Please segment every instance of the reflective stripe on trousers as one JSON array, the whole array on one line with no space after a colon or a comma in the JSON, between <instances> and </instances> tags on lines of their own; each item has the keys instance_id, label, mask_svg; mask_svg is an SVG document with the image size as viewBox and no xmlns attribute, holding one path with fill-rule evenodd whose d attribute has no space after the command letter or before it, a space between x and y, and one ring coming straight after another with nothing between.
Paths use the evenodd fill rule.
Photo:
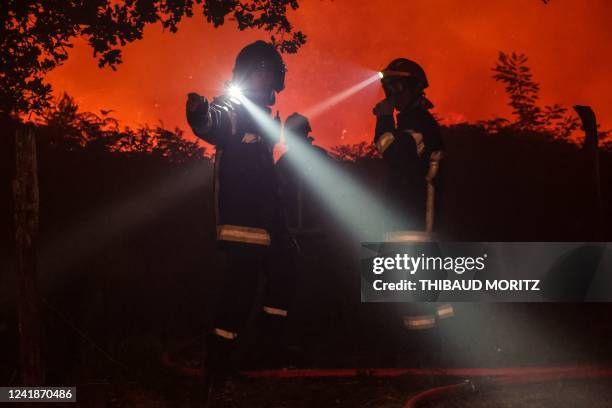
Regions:
<instances>
[{"instance_id":1,"label":"reflective stripe on trousers","mask_svg":"<svg viewBox=\"0 0 612 408\"><path fill-rule=\"evenodd\" d=\"M263 311L268 314L273 315L284 317L287 317L288 313L288 311L283 309L271 307L269 306L263 306Z\"/></svg>"},{"instance_id":2,"label":"reflective stripe on trousers","mask_svg":"<svg viewBox=\"0 0 612 408\"><path fill-rule=\"evenodd\" d=\"M404 316L403 321L405 328L409 330L417 330L433 328L436 322L435 315L420 315L418 316Z\"/></svg>"},{"instance_id":3,"label":"reflective stripe on trousers","mask_svg":"<svg viewBox=\"0 0 612 408\"><path fill-rule=\"evenodd\" d=\"M438 307L436 313L439 319L442 319L454 316L454 309L452 305L449 304L445 304Z\"/></svg>"},{"instance_id":4,"label":"reflective stripe on trousers","mask_svg":"<svg viewBox=\"0 0 612 408\"><path fill-rule=\"evenodd\" d=\"M237 338L238 334L236 333L225 330L218 328L213 328L213 333L218 336L231 340L233 340Z\"/></svg>"},{"instance_id":5,"label":"reflective stripe on trousers","mask_svg":"<svg viewBox=\"0 0 612 408\"><path fill-rule=\"evenodd\" d=\"M238 242L269 246L270 244L270 236L265 229L242 226L230 225L219 225L217 228L217 239L220 240Z\"/></svg>"}]
</instances>

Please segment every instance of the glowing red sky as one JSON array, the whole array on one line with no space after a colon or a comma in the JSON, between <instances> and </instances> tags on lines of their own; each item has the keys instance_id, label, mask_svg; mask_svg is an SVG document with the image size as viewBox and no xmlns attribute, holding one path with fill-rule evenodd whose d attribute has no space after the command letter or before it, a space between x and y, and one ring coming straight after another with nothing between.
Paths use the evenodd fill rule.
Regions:
<instances>
[{"instance_id":1,"label":"glowing red sky","mask_svg":"<svg viewBox=\"0 0 612 408\"><path fill-rule=\"evenodd\" d=\"M308 43L295 55L286 56L288 71L285 91L279 94L277 106L283 119L294 111L302 111L360 81L382 68L393 58L403 56L416 60L424 66L430 78L429 98L436 104L435 113L449 122L484 119L510 113L502 86L491 79L491 69L500 50L527 53L536 80L541 83L542 103L589 104L594 107L605 129L612 125L610 73L612 69L612 2L605 0L553 0L547 7L540 0L406 0L402 1L302 0L300 9L290 16L295 26L308 34ZM193 90L209 97L221 93L223 81L229 79L235 56L242 46L257 39L266 38L265 33L254 31L238 32L232 21L219 29L213 29L200 15L183 22L177 34L162 33L160 26L148 27L143 40L129 45L124 50L124 62L115 73L109 69L98 69L90 48L78 40L67 63L50 74L49 79L57 92L65 91L74 96L83 110L114 109L113 116L130 125L163 122L165 126L188 129L184 115L185 95ZM314 119L312 124L317 143L326 146L370 139L373 125L371 109L381 95L376 83Z\"/></svg>"}]
</instances>

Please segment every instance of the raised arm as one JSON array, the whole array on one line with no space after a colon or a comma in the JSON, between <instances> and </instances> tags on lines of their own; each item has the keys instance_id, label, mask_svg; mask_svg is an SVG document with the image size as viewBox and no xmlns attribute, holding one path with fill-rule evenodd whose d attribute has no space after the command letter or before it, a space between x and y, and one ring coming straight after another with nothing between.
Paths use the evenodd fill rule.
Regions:
<instances>
[{"instance_id":1,"label":"raised arm","mask_svg":"<svg viewBox=\"0 0 612 408\"><path fill-rule=\"evenodd\" d=\"M187 120L194 134L205 141L214 145L221 147L227 143L228 139L236 133L236 106L229 98L223 97L215 98L211 103L204 97L196 93L189 93L186 108Z\"/></svg>"}]
</instances>

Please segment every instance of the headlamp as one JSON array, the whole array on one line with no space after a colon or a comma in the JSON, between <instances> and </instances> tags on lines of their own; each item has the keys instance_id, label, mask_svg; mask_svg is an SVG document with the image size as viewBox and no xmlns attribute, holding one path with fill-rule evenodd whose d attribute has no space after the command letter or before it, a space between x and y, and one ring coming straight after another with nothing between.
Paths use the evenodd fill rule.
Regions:
<instances>
[{"instance_id":1,"label":"headlamp","mask_svg":"<svg viewBox=\"0 0 612 408\"><path fill-rule=\"evenodd\" d=\"M242 96L242 91L241 87L236 84L230 84L227 89L229 95L232 97L238 98L238 97Z\"/></svg>"},{"instance_id":2,"label":"headlamp","mask_svg":"<svg viewBox=\"0 0 612 408\"><path fill-rule=\"evenodd\" d=\"M380 71L378 74L381 79L385 77L412 77L413 75L412 73L408 72L401 71L387 70L383 70L385 71Z\"/></svg>"}]
</instances>

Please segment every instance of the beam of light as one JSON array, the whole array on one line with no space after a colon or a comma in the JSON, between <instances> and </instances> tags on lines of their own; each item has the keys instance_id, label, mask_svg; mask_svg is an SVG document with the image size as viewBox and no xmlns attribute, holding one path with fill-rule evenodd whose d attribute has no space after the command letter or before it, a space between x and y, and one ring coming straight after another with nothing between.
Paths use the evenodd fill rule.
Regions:
<instances>
[{"instance_id":1,"label":"beam of light","mask_svg":"<svg viewBox=\"0 0 612 408\"><path fill-rule=\"evenodd\" d=\"M340 168L340 164L318 153L307 143L294 134L289 133L284 136L293 138L290 153L290 164L303 176L304 180L327 207L335 218L353 238L357 238L361 241L372 240L379 241L383 238L383 234L393 225L402 224L403 216L389 208L387 204L373 193L365 188L346 171ZM259 124L267 135L272 138L279 132L279 124L260 108L247 98L241 97L241 101L247 110Z\"/></svg>"},{"instance_id":2,"label":"beam of light","mask_svg":"<svg viewBox=\"0 0 612 408\"><path fill-rule=\"evenodd\" d=\"M521 361L526 359L533 362L534 353L524 353L524 350L534 350L545 352L547 357L553 356L561 360L567 355L568 350L557 344L550 346L550 336L545 332L550 326L543 323L547 320L542 315L533 313L534 309L514 304L492 304L484 309L480 304L460 303L454 305L457 315L463 318L452 317L438 326L439 333L433 332L428 338L427 352L439 354L445 358L444 362L455 366L488 364L502 360ZM387 231L387 226L402 220L402 216L389 208L377 197L357 182L347 173L315 153L307 143L299 143L301 139L295 135L288 134L296 142L291 145L292 160L290 163L304 175L303 179L320 198L351 236L345 239L380 240L380 233ZM279 130L278 124L266 113L246 98L240 98L245 107L266 132L272 135L278 134ZM483 327L489 328L488 332L479 336ZM397 318L397 313L390 313L390 319ZM395 303L389 308L397 308Z\"/></svg>"},{"instance_id":3,"label":"beam of light","mask_svg":"<svg viewBox=\"0 0 612 408\"><path fill-rule=\"evenodd\" d=\"M107 208L103 208L84 216L85 222L80 218L73 224L52 233L42 241L38 257L41 268L41 287L60 281L60 273L69 274L73 267L89 257L113 244L114 240L158 219L161 214L194 191L212 183L211 176L203 178L202 174L213 174L208 161L201 161L187 165L180 174L172 173L133 193Z\"/></svg>"},{"instance_id":4,"label":"beam of light","mask_svg":"<svg viewBox=\"0 0 612 408\"><path fill-rule=\"evenodd\" d=\"M379 73L372 75L366 79L342 91L323 101L308 109L303 114L310 119L311 119L331 108L348 98L365 88L369 85L379 80L380 80Z\"/></svg>"}]
</instances>

